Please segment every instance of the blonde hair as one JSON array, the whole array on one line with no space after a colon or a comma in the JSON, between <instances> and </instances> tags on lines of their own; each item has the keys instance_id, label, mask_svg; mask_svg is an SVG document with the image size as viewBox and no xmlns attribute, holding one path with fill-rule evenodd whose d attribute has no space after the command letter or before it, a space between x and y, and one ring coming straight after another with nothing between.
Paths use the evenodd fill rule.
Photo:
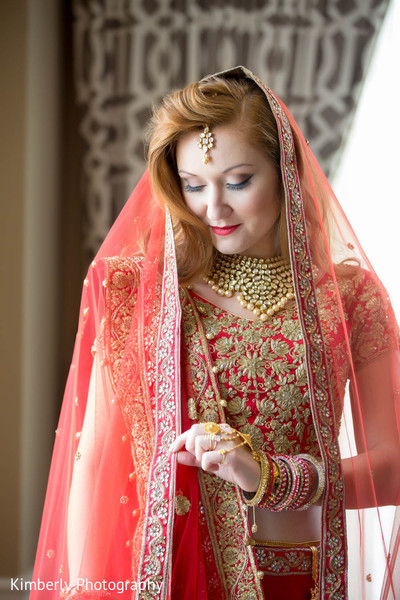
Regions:
<instances>
[{"instance_id":1,"label":"blonde hair","mask_svg":"<svg viewBox=\"0 0 400 600\"><path fill-rule=\"evenodd\" d=\"M161 105L155 108L149 124L147 135L149 146L148 154L149 170L154 191L159 201L165 203L170 212L174 228L177 256L178 272L182 283L188 283L195 278L208 272L211 268L214 260L215 252L209 231L200 219L190 212L183 198L176 162L176 149L178 141L187 133L202 130L206 124L212 129L217 126L235 124L238 134L244 136L246 140L265 153L275 166L279 177L281 191L280 198L280 217L276 225L276 237L283 255L289 258L285 202L281 179L279 139L276 122L264 93L255 82L247 78L235 79L214 76L205 80L191 84L185 88L165 97ZM306 220L316 221L316 216L312 217L313 210L306 210ZM309 223L312 230L317 223ZM318 240L319 246L322 240Z\"/></svg>"}]
</instances>

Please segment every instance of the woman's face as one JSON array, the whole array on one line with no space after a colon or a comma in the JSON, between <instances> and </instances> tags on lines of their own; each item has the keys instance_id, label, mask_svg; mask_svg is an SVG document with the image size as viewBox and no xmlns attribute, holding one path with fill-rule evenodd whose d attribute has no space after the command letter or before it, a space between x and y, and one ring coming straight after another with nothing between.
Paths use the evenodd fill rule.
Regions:
<instances>
[{"instance_id":1,"label":"woman's face","mask_svg":"<svg viewBox=\"0 0 400 600\"><path fill-rule=\"evenodd\" d=\"M177 146L177 164L183 196L190 211L197 216L209 227L215 248L225 254L243 254L259 258L272 256L280 253L276 236L276 225L280 215L279 180L277 169L269 158L260 150L246 141L242 136L238 135L236 125L232 124L215 128L212 132L214 139L214 146L209 152L210 159L207 165L203 163L203 153L199 148L197 142L200 132L192 132L182 137Z\"/></svg>"}]
</instances>

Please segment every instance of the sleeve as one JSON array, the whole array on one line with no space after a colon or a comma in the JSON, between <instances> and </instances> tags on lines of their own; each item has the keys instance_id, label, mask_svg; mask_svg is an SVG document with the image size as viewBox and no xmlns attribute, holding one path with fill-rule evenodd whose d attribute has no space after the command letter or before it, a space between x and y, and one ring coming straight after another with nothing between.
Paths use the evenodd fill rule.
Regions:
<instances>
[{"instance_id":1,"label":"sleeve","mask_svg":"<svg viewBox=\"0 0 400 600\"><path fill-rule=\"evenodd\" d=\"M104 337L104 343L105 359L108 364L113 385L116 387L131 326L133 313L137 300L137 296L143 259L139 258L126 258L115 257L107 259L106 275L103 284L106 289L106 303Z\"/></svg>"},{"instance_id":2,"label":"sleeve","mask_svg":"<svg viewBox=\"0 0 400 600\"><path fill-rule=\"evenodd\" d=\"M395 319L391 319L392 309L387 292L379 281L373 277L371 273L365 270L360 270L352 281L352 288L348 298L349 315L351 327L350 340L355 369L358 369L389 351L395 342L397 334L392 325Z\"/></svg>"},{"instance_id":3,"label":"sleeve","mask_svg":"<svg viewBox=\"0 0 400 600\"><path fill-rule=\"evenodd\" d=\"M116 384L119 374L119 361L123 356L130 329L130 319L136 300L140 272L136 259L107 258L94 261L84 282L76 343L57 431L31 591L31 600L55 600L76 596L87 597L84 581L129 581L132 571L132 540L140 539L141 529L138 498L130 439L130 429L116 393ZM126 590L120 595L122 599L130 597ZM89 598L105 596L98 592Z\"/></svg>"}]
</instances>

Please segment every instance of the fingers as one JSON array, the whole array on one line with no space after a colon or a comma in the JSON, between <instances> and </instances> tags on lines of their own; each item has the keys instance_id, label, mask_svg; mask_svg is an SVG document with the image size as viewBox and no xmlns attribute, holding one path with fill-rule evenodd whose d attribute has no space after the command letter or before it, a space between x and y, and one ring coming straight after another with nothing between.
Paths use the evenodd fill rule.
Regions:
<instances>
[{"instance_id":1,"label":"fingers","mask_svg":"<svg viewBox=\"0 0 400 600\"><path fill-rule=\"evenodd\" d=\"M194 424L190 429L180 435L171 445L169 449L170 453L177 453L177 459L178 463L186 465L199 467L206 471L215 472L219 470L219 466L223 464L225 457L216 449L217 441L211 439L209 434L206 433L203 424ZM229 448L234 444L231 440L222 446Z\"/></svg>"},{"instance_id":2,"label":"fingers","mask_svg":"<svg viewBox=\"0 0 400 600\"><path fill-rule=\"evenodd\" d=\"M215 449L216 443L211 441L208 436L204 435L198 435L195 439L195 447L194 449L196 458L199 463L201 463L203 455L210 452L211 450Z\"/></svg>"},{"instance_id":3,"label":"fingers","mask_svg":"<svg viewBox=\"0 0 400 600\"><path fill-rule=\"evenodd\" d=\"M195 446L195 442L194 442L196 435L204 434L204 427L200 424L194 424L191 428L180 435L175 440L171 445L169 449L170 452L177 452L184 448L189 451L194 451Z\"/></svg>"},{"instance_id":4,"label":"fingers","mask_svg":"<svg viewBox=\"0 0 400 600\"><path fill-rule=\"evenodd\" d=\"M190 430L188 430L176 438L176 440L170 445L169 452L172 453L180 451L181 449L185 447L187 438L190 432Z\"/></svg>"},{"instance_id":5,"label":"fingers","mask_svg":"<svg viewBox=\"0 0 400 600\"><path fill-rule=\"evenodd\" d=\"M223 458L217 449L214 451L208 451L203 453L200 466L204 471L215 472L219 470L219 467L223 461Z\"/></svg>"},{"instance_id":6,"label":"fingers","mask_svg":"<svg viewBox=\"0 0 400 600\"><path fill-rule=\"evenodd\" d=\"M194 455L186 451L179 451L177 454L177 462L184 465L188 466L201 468L205 471L214 472L218 471L218 470L223 458L218 451L211 451L203 452L201 459L199 462Z\"/></svg>"},{"instance_id":7,"label":"fingers","mask_svg":"<svg viewBox=\"0 0 400 600\"><path fill-rule=\"evenodd\" d=\"M192 467L201 467L201 464L197 461L195 456L192 454L186 451L179 451L177 454L177 462L184 465Z\"/></svg>"}]
</instances>

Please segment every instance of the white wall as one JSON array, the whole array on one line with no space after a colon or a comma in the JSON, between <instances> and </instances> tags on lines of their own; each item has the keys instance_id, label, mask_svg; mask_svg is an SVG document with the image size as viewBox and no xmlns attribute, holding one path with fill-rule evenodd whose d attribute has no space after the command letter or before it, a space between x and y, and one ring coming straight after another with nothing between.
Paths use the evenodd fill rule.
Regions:
<instances>
[{"instance_id":1,"label":"white wall","mask_svg":"<svg viewBox=\"0 0 400 600\"><path fill-rule=\"evenodd\" d=\"M363 90L353 127L350 133L346 148L333 183L334 190L371 262L390 294L398 318L400 318L400 163L400 0L392 0L379 37L368 77Z\"/></svg>"}]
</instances>

